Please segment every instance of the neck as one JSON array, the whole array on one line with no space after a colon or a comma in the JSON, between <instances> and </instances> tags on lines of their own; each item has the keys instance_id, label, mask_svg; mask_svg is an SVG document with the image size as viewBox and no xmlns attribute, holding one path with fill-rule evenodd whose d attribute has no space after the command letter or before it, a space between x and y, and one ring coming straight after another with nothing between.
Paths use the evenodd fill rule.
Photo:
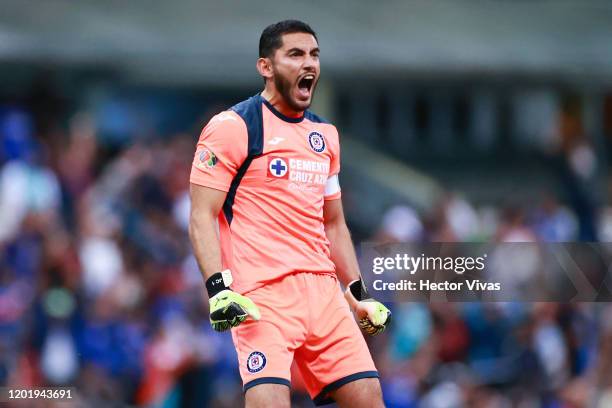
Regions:
<instances>
[{"instance_id":1,"label":"neck","mask_svg":"<svg viewBox=\"0 0 612 408\"><path fill-rule=\"evenodd\" d=\"M267 84L265 88L260 95L265 99L277 110L284 115L288 117L300 117L304 115L304 111L296 111L289 107L285 101L282 96L276 89L272 89Z\"/></svg>"}]
</instances>

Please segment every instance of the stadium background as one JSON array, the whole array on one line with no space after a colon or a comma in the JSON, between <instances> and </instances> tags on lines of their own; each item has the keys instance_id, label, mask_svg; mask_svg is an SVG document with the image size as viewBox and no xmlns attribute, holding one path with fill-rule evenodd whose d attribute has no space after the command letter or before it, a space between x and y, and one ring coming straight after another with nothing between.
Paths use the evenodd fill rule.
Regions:
<instances>
[{"instance_id":1,"label":"stadium background","mask_svg":"<svg viewBox=\"0 0 612 408\"><path fill-rule=\"evenodd\" d=\"M343 148L341 181L346 212L356 243L367 241L609 241L612 237L612 212L609 170L612 148L612 4L605 1L504 1L372 2L344 0L329 2L80 1L24 1L0 1L0 366L0 385L75 385L83 406L235 407L243 401L230 334L216 334L210 329L202 283L187 240L189 167L199 131L211 115L257 92L262 86L254 68L259 34L267 24L290 16L308 21L320 36L322 74L313 109L339 126ZM493 304L393 303L394 323L385 334L370 341L388 407L612 407L612 309L608 304L500 303ZM310 406L296 379L294 406Z\"/></svg>"}]
</instances>

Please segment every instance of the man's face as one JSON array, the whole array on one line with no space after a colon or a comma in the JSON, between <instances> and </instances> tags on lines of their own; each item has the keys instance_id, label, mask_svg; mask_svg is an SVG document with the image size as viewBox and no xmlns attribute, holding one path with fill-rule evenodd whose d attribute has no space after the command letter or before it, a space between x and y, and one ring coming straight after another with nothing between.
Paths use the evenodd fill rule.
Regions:
<instances>
[{"instance_id":1,"label":"man's face","mask_svg":"<svg viewBox=\"0 0 612 408\"><path fill-rule=\"evenodd\" d=\"M282 47L277 50L271 59L275 86L289 107L296 112L300 112L309 109L318 80L320 71L318 43L312 34L304 33L292 33L282 35Z\"/></svg>"}]
</instances>

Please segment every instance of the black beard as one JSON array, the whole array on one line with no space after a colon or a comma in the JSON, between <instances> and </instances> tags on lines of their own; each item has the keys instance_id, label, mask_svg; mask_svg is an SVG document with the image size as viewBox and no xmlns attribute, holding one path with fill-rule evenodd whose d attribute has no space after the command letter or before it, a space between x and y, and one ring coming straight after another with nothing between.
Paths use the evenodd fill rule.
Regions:
<instances>
[{"instance_id":1,"label":"black beard","mask_svg":"<svg viewBox=\"0 0 612 408\"><path fill-rule=\"evenodd\" d=\"M274 76L274 83L276 88L289 108L296 112L300 112L304 111L310 107L310 103L305 107L299 106L293 99L290 94L291 89L292 85L286 78L276 73ZM314 83L311 92L311 102L314 96Z\"/></svg>"}]
</instances>

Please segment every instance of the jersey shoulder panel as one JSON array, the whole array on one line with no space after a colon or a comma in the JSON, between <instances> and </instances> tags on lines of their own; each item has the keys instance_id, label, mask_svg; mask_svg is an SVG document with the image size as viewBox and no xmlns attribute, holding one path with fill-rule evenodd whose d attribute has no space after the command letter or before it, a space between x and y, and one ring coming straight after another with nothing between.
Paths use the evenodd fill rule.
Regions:
<instances>
[{"instance_id":1,"label":"jersey shoulder panel","mask_svg":"<svg viewBox=\"0 0 612 408\"><path fill-rule=\"evenodd\" d=\"M264 133L263 124L262 104L263 98L258 94L250 98L233 106L230 110L242 118L247 130L248 143L247 148L247 156L238 169L230 185L226 199L223 205L223 212L228 223L231 224L233 219L233 207L238 188L251 163L255 157L260 156L263 152Z\"/></svg>"},{"instance_id":2,"label":"jersey shoulder panel","mask_svg":"<svg viewBox=\"0 0 612 408\"><path fill-rule=\"evenodd\" d=\"M305 118L310 121L314 123L332 124L327 120L325 119L320 116L315 114L312 112L308 110L306 110L304 114Z\"/></svg>"},{"instance_id":3,"label":"jersey shoulder panel","mask_svg":"<svg viewBox=\"0 0 612 408\"><path fill-rule=\"evenodd\" d=\"M259 155L263 150L263 130L262 107L262 97L258 94L229 108L232 111L242 118L246 126L248 135L248 156L254 156Z\"/></svg>"}]
</instances>

